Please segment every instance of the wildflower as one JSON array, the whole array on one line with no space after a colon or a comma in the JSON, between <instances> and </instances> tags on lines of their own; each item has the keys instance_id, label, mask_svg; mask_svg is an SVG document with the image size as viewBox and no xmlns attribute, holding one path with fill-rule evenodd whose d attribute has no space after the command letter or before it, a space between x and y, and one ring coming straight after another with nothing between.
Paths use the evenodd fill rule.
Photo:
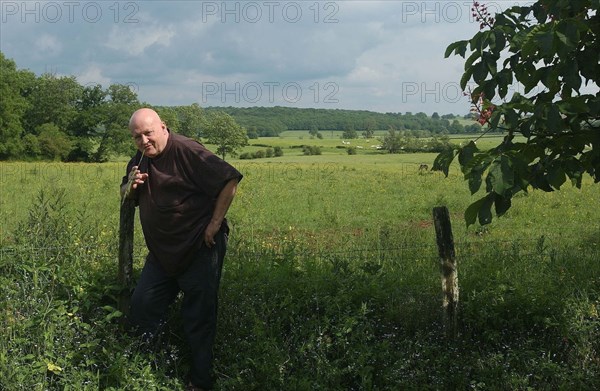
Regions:
<instances>
[{"instance_id":1,"label":"wildflower","mask_svg":"<svg viewBox=\"0 0 600 391\"><path fill-rule=\"evenodd\" d=\"M64 370L59 366L51 362L47 362L47 370L55 374L58 374Z\"/></svg>"}]
</instances>

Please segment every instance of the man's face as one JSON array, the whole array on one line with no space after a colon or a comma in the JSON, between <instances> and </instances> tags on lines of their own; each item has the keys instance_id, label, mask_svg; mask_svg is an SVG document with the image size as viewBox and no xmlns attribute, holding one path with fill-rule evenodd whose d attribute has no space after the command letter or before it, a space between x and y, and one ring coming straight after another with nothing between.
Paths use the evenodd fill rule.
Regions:
<instances>
[{"instance_id":1,"label":"man's face","mask_svg":"<svg viewBox=\"0 0 600 391\"><path fill-rule=\"evenodd\" d=\"M138 149L143 152L145 156L152 158L158 156L164 149L168 140L168 132L165 124L158 119L150 117L145 117L134 123L130 129L133 138Z\"/></svg>"}]
</instances>

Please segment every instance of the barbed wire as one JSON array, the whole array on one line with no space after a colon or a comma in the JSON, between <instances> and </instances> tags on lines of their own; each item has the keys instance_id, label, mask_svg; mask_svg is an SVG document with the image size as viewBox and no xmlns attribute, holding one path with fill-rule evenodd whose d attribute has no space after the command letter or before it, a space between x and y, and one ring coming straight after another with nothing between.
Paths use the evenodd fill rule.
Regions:
<instances>
[{"instance_id":1,"label":"barbed wire","mask_svg":"<svg viewBox=\"0 0 600 391\"><path fill-rule=\"evenodd\" d=\"M286 256L298 258L314 257L319 259L349 257L367 257L371 258L377 255L382 259L400 255L404 260L432 258L437 259L437 245L433 240L431 244L422 243L385 246L360 246L342 249L337 249L303 248L301 243L292 243L281 249L265 248L241 248L242 243L233 241L227 251L230 256L247 258L276 257L280 258ZM517 253L521 256L534 256L546 252L578 244L588 244L588 250L598 254L600 250L600 243L584 243L581 234L549 233L540 233L533 238L493 239L482 237L471 240L462 239L454 243L457 257L468 257L470 250L474 248L478 249L487 248L493 249L498 256L504 256ZM65 246L5 245L0 248L0 260L9 256L32 254L56 255L75 249L71 246ZM117 248L108 249L109 245L101 246L110 251L101 253L97 244L90 245L79 245L75 250L79 252L94 252L94 257L104 259L118 259ZM132 252L137 255L144 254L147 250L144 243L136 243ZM276 240L269 243L277 243Z\"/></svg>"}]
</instances>

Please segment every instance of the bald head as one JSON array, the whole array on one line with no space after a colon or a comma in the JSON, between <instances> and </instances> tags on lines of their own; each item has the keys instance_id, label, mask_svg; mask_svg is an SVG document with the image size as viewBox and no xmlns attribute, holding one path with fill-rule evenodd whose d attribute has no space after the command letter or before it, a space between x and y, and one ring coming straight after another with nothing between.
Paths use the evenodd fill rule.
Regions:
<instances>
[{"instance_id":1,"label":"bald head","mask_svg":"<svg viewBox=\"0 0 600 391\"><path fill-rule=\"evenodd\" d=\"M129 129L138 149L151 158L158 156L166 147L169 135L166 126L161 120L158 114L154 110L147 108L143 108L134 112L131 117L129 123Z\"/></svg>"},{"instance_id":2,"label":"bald head","mask_svg":"<svg viewBox=\"0 0 600 391\"><path fill-rule=\"evenodd\" d=\"M130 130L135 127L142 123L146 124L151 123L158 122L162 122L157 112L151 109L147 108L142 108L135 111L132 115L129 122L129 126Z\"/></svg>"}]
</instances>

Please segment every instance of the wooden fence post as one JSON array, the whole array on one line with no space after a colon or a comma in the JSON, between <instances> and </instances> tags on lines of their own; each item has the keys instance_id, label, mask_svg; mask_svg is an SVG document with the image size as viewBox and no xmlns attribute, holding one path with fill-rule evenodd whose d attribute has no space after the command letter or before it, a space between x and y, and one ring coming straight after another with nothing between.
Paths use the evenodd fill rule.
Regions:
<instances>
[{"instance_id":1,"label":"wooden fence post","mask_svg":"<svg viewBox=\"0 0 600 391\"><path fill-rule=\"evenodd\" d=\"M459 291L457 271L457 264L455 256L453 237L448 209L445 206L433 208L433 215L436 234L436 238L440 261L442 282L443 298L443 306L445 325L448 337L453 338L457 337L457 316L459 297Z\"/></svg>"},{"instance_id":2,"label":"wooden fence post","mask_svg":"<svg viewBox=\"0 0 600 391\"><path fill-rule=\"evenodd\" d=\"M118 299L118 310L123 312L122 323L125 323L128 315L132 284L133 264L134 227L135 207L135 201L131 199L126 199L122 204L120 210L119 243L118 284L122 288Z\"/></svg>"}]
</instances>

